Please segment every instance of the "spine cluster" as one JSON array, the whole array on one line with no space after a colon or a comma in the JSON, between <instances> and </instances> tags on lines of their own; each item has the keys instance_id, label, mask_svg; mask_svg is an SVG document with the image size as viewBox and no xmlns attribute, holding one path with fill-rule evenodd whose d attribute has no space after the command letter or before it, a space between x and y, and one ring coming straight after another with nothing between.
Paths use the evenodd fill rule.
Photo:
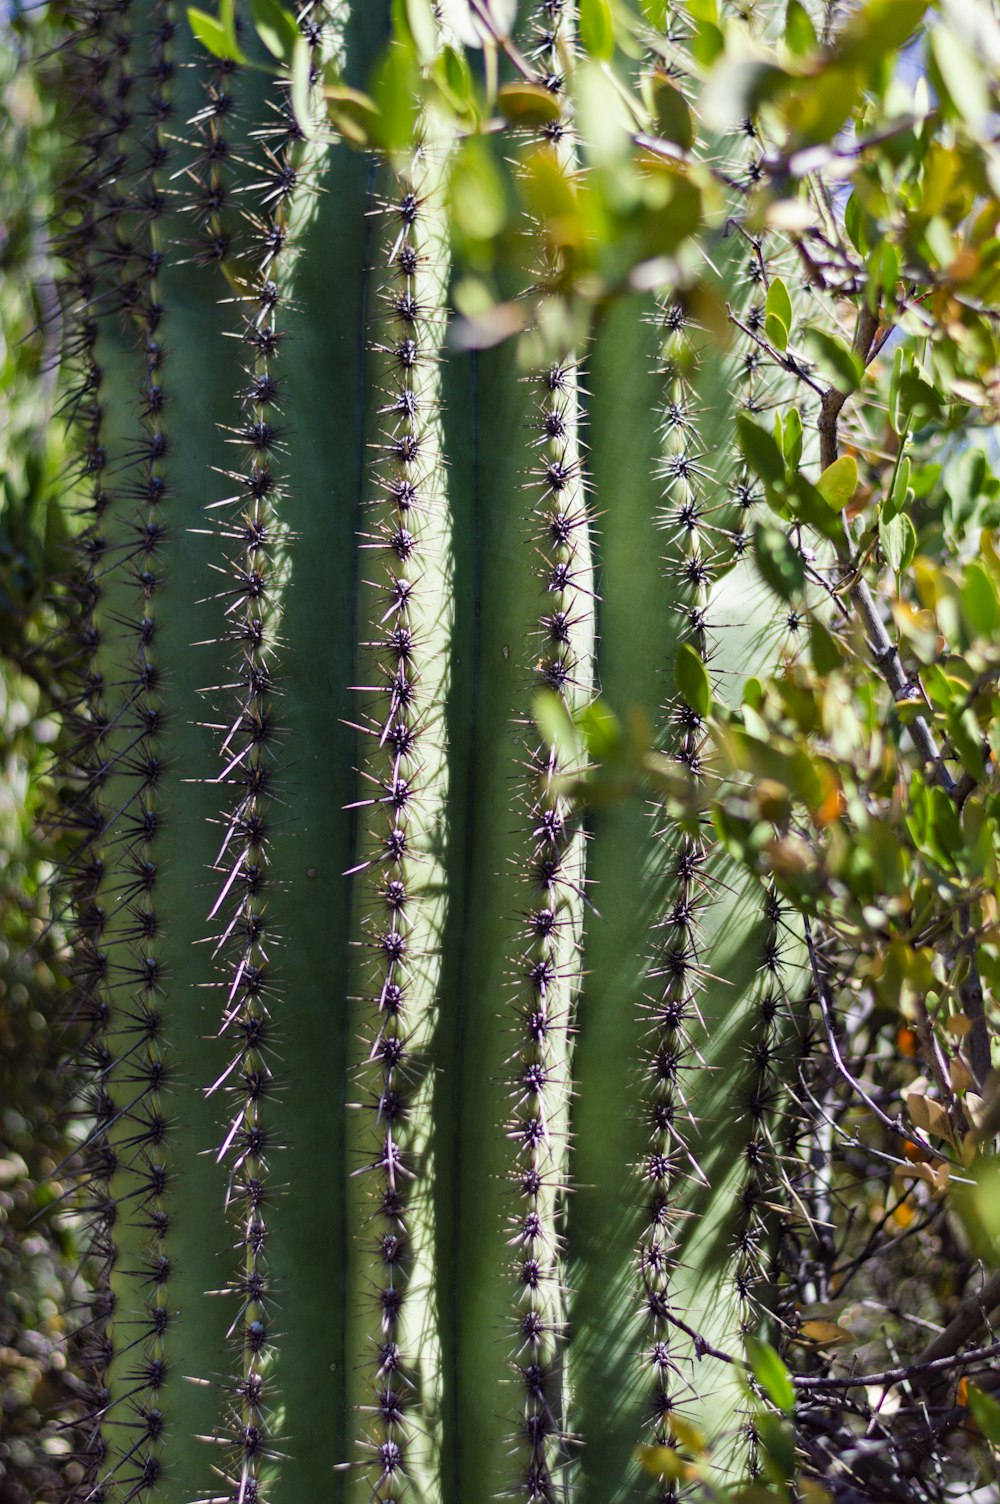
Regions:
<instances>
[{"instance_id":1,"label":"spine cluster","mask_svg":"<svg viewBox=\"0 0 1000 1504\"><path fill-rule=\"evenodd\" d=\"M362 773L373 793L362 804L374 814L364 842L365 902L363 1027L366 1051L357 1076L363 1092L362 1164L369 1214L368 1300L375 1301L375 1328L367 1355L361 1463L376 1499L395 1500L420 1477L436 1380L422 1328L428 1271L428 1146L434 1085L426 1064L437 1008L457 1004L439 997L443 817L448 787L440 696L446 686L450 605L445 594L450 546L447 495L441 451L438 366L445 328L446 248L441 240L441 173L446 147L426 137L419 142L406 170L395 175L379 212L388 232L372 361L379 379L370 528L361 545L381 567L372 587L376 616L367 659L377 670L377 682L362 686L366 710L359 728L369 751Z\"/></svg>"},{"instance_id":2,"label":"spine cluster","mask_svg":"<svg viewBox=\"0 0 1000 1504\"><path fill-rule=\"evenodd\" d=\"M509 1241L514 1251L514 1366L521 1394L514 1454L519 1470L511 1487L516 1496L534 1504L562 1496L569 1446L564 1409L565 1288L562 1248L568 1173L570 1063L575 1001L581 982L580 955L585 876L585 837L560 786L560 778L576 771L552 747L525 746L527 779L524 795L529 858L525 878L527 898L514 965L510 1094L511 1112L505 1129L515 1154L512 1178L516 1202ZM594 600L590 525L580 443L581 392L575 358L567 351L532 374L537 393L533 462L525 482L534 496L532 546L538 558L543 597L532 669L534 687L557 693L570 715L588 701L593 688ZM530 53L542 85L559 98L564 90L563 70L572 45L570 7L548 0L536 8ZM571 172L572 139L566 112L547 130L544 143ZM538 268L543 283L559 275L557 264Z\"/></svg>"},{"instance_id":3,"label":"spine cluster","mask_svg":"<svg viewBox=\"0 0 1000 1504\"><path fill-rule=\"evenodd\" d=\"M698 996L707 976L700 922L711 899L707 838L699 832L667 825L659 834L668 847L669 895L667 908L657 930L645 1006L650 1044L646 1063L648 1148L643 1168L645 1228L638 1252L642 1304L648 1337L644 1358L652 1390L654 1441L670 1439L670 1416L683 1398L682 1370L675 1351L677 1334L672 1322L671 1274L679 1255L678 1230L684 1227L682 1200L684 1182L705 1180L697 1158L697 1109L691 1103L690 1072L697 1070ZM681 306L668 303L663 310L663 524L669 540L665 566L676 581L681 640L692 645L704 660L709 652L707 609L710 569L703 547L699 501L706 474L696 438L696 394L689 380L694 355ZM671 707L673 755L694 779L702 777L705 734L700 713L679 694Z\"/></svg>"},{"instance_id":4,"label":"spine cluster","mask_svg":"<svg viewBox=\"0 0 1000 1504\"><path fill-rule=\"evenodd\" d=\"M162 705L156 603L170 541L166 361L161 335L161 283L170 145L173 20L163 5L136 16L130 4L95 5L80 16L74 47L81 119L87 122L64 209L69 351L79 377L70 412L85 435L84 481L88 517L79 539L78 606L79 692L69 709L70 750L65 764L77 792L65 821L76 841L66 875L76 921L79 1001L91 1028L84 1054L92 1128L83 1150L91 1232L90 1254L99 1267L98 1292L81 1335L90 1383L82 1457L73 1460L72 1481L80 1498L130 1500L153 1487L161 1471L162 1389L170 1367L169 1091L170 1071L163 1007L166 962L156 897L160 810ZM108 413L104 359L126 365L136 398L130 413Z\"/></svg>"},{"instance_id":5,"label":"spine cluster","mask_svg":"<svg viewBox=\"0 0 1000 1504\"><path fill-rule=\"evenodd\" d=\"M226 795L215 862L217 891L208 916L215 928L212 944L223 1000L217 1034L226 1047L225 1065L205 1091L226 1104L216 1159L225 1169L224 1201L232 1230L237 1266L220 1293L229 1303L227 1338L235 1353L222 1420L212 1438L217 1447L216 1469L225 1484L219 1498L253 1504L266 1497L266 1474L274 1449L277 1403L277 1350L274 1339L275 1281L268 1255L268 1231L274 1205L273 1157L278 1145L273 1109L280 1030L280 995L275 976L274 888L268 855L275 811L280 727L275 677L287 538L282 522L282 377L280 316L289 283L290 223L295 196L309 190L303 167L303 132L284 93L272 124L255 132L256 154L240 177L245 277L236 286L246 367L237 420L226 432L237 461L224 473L233 488L207 510L225 551L217 600L225 615L224 642L230 645L231 678L207 691L220 704L228 697L226 719L219 723L221 768L214 781ZM230 72L222 68L207 86L208 104L195 118L199 149L194 166L194 205L204 238L201 259L219 263L231 249L222 212L229 193L225 123L231 110ZM315 51L323 34L319 7L306 5L297 16L300 29Z\"/></svg>"}]
</instances>

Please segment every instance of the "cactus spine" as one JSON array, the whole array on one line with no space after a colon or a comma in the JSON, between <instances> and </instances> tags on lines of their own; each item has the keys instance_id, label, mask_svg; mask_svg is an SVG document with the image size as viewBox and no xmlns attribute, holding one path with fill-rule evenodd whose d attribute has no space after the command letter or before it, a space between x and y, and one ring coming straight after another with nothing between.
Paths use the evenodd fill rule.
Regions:
<instances>
[{"instance_id":1,"label":"cactus spine","mask_svg":"<svg viewBox=\"0 0 1000 1504\"><path fill-rule=\"evenodd\" d=\"M80 688L70 821L81 833L71 869L94 1127L82 1155L101 1287L86 1333L93 1408L78 1494L88 1500L466 1499L601 1500L667 1495L667 1484L638 1479L635 1446L670 1437L672 1414L701 1421L736 1470L751 1460L735 1375L703 1345L734 1349L771 1300L773 1234L760 1205L776 1196L770 1124L790 1069L782 1041L789 1008L780 909L736 884L703 828L672 828L661 809L624 802L583 818L561 792L575 759L542 743L531 721L534 690L553 689L572 715L603 690L615 704L659 708L659 741L698 777L703 753L699 714L671 681L677 644L693 644L725 697L779 657L781 609L755 583L742 526L754 498L734 459L733 412L759 401L693 332L678 302L625 299L606 314L591 347L547 349L524 371L509 347L462 356L447 348L449 142L425 115L406 165L376 167L338 142L304 141L284 90L207 56L161 4L97 2L76 37L85 147L67 233L89 519L81 537ZM365 78L390 29L388 4L303 6L296 20L313 64L338 54L346 77ZM547 0L525 17L523 48L556 98L574 61L574 7ZM540 143L570 178L578 169L575 124L566 103ZM558 261L528 224L540 283L558 274Z\"/></svg>"}]
</instances>

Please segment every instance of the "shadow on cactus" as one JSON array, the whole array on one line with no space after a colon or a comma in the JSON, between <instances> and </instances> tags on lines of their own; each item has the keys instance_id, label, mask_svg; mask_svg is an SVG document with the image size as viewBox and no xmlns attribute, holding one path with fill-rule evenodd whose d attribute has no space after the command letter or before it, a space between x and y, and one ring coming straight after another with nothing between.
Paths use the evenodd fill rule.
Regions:
<instances>
[{"instance_id":1,"label":"shadow on cactus","mask_svg":"<svg viewBox=\"0 0 1000 1504\"><path fill-rule=\"evenodd\" d=\"M91 1406L70 1489L81 1501L576 1500L668 1499L701 1476L676 1465L696 1437L722 1490L763 1472L788 1494L787 1374L772 1347L794 1330L792 1267L826 1206L810 1155L818 1120L800 1082L813 1042L806 997L816 985L794 896L710 814L761 774L744 739L726 765L708 731L763 704L761 686L799 660L799 627L855 552L841 521L859 473L836 444L845 370L859 383L872 345L846 347L832 297L804 308L795 243L754 185L800 176L796 154L831 138L924 6L871 7L821 43L804 6L509 4L500 0L233 7L180 24L166 0L94 1L70 38L78 154L61 208L68 352L86 517L78 545L75 689L62 780L76 851L62 878L75 923L79 1009L87 1021L81 1185L99 1291L79 1339ZM802 114L814 78L847 87L847 113L813 122ZM587 769L630 738L626 799ZM740 47L755 57L783 26L785 68L738 70ZM828 375L790 353L809 328ZM740 84L723 108L714 60ZM625 732L599 699L637 710Z\"/></svg>"}]
</instances>

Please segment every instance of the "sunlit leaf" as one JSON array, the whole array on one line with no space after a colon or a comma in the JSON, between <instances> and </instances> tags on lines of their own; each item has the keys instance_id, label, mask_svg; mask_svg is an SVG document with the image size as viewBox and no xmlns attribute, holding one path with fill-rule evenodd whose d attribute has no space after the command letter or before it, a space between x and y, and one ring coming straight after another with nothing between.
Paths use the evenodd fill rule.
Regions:
<instances>
[{"instance_id":1,"label":"sunlit leaf","mask_svg":"<svg viewBox=\"0 0 1000 1504\"><path fill-rule=\"evenodd\" d=\"M299 36L294 45L291 64L291 99L292 109L296 122L306 139L312 134L311 93L311 71L312 67L310 46L305 36Z\"/></svg>"},{"instance_id":2,"label":"sunlit leaf","mask_svg":"<svg viewBox=\"0 0 1000 1504\"><path fill-rule=\"evenodd\" d=\"M586 52L592 57L598 60L608 60L614 52L614 31L610 6L607 0L578 0L578 27L580 40Z\"/></svg>"},{"instance_id":3,"label":"sunlit leaf","mask_svg":"<svg viewBox=\"0 0 1000 1504\"><path fill-rule=\"evenodd\" d=\"M1000 1402L970 1382L966 1384L964 1402L972 1414L983 1436L995 1447L1000 1448Z\"/></svg>"},{"instance_id":4,"label":"sunlit leaf","mask_svg":"<svg viewBox=\"0 0 1000 1504\"><path fill-rule=\"evenodd\" d=\"M811 18L801 0L788 0L785 23L784 40L790 51L797 56L804 56L814 51L817 45L817 37Z\"/></svg>"},{"instance_id":5,"label":"sunlit leaf","mask_svg":"<svg viewBox=\"0 0 1000 1504\"><path fill-rule=\"evenodd\" d=\"M498 104L501 113L511 124L526 127L539 127L548 125L560 118L560 102L546 89L530 83L505 84L499 91Z\"/></svg>"},{"instance_id":6,"label":"sunlit leaf","mask_svg":"<svg viewBox=\"0 0 1000 1504\"><path fill-rule=\"evenodd\" d=\"M377 108L371 97L360 91L338 83L324 85L323 93L328 119L333 128L348 141L357 146L367 146L375 139Z\"/></svg>"},{"instance_id":7,"label":"sunlit leaf","mask_svg":"<svg viewBox=\"0 0 1000 1504\"><path fill-rule=\"evenodd\" d=\"M690 643L684 642L677 649L675 669L677 688L688 704L703 718L709 714L712 698L711 684L708 673L702 658Z\"/></svg>"},{"instance_id":8,"label":"sunlit leaf","mask_svg":"<svg viewBox=\"0 0 1000 1504\"><path fill-rule=\"evenodd\" d=\"M818 1318L803 1321L797 1334L799 1339L825 1346L841 1345L855 1340L851 1332L834 1322Z\"/></svg>"},{"instance_id":9,"label":"sunlit leaf","mask_svg":"<svg viewBox=\"0 0 1000 1504\"><path fill-rule=\"evenodd\" d=\"M295 46L301 35L294 15L276 0L251 0L251 15L255 29L266 47L278 59L288 64L291 60Z\"/></svg>"},{"instance_id":10,"label":"sunlit leaf","mask_svg":"<svg viewBox=\"0 0 1000 1504\"><path fill-rule=\"evenodd\" d=\"M245 58L236 41L235 33L230 33L221 22L209 14L197 8L189 8L187 12L188 21L196 37L211 54L222 59L244 63Z\"/></svg>"},{"instance_id":11,"label":"sunlit leaf","mask_svg":"<svg viewBox=\"0 0 1000 1504\"><path fill-rule=\"evenodd\" d=\"M744 1340L748 1361L757 1380L768 1397L781 1410L791 1414L795 1405L795 1392L790 1373L775 1349L771 1345L749 1334Z\"/></svg>"},{"instance_id":12,"label":"sunlit leaf","mask_svg":"<svg viewBox=\"0 0 1000 1504\"><path fill-rule=\"evenodd\" d=\"M835 511L842 512L854 496L858 483L858 466L853 456L843 455L831 463L822 473L816 483L818 491Z\"/></svg>"},{"instance_id":13,"label":"sunlit leaf","mask_svg":"<svg viewBox=\"0 0 1000 1504\"><path fill-rule=\"evenodd\" d=\"M879 543L886 561L891 569L898 575L912 561L916 548L917 537L913 523L905 513L900 513L889 520L879 519Z\"/></svg>"},{"instance_id":14,"label":"sunlit leaf","mask_svg":"<svg viewBox=\"0 0 1000 1504\"><path fill-rule=\"evenodd\" d=\"M579 759L580 736L576 725L560 695L554 690L544 689L536 692L532 702L533 715L540 733L547 744L556 754L560 762L572 765Z\"/></svg>"}]
</instances>

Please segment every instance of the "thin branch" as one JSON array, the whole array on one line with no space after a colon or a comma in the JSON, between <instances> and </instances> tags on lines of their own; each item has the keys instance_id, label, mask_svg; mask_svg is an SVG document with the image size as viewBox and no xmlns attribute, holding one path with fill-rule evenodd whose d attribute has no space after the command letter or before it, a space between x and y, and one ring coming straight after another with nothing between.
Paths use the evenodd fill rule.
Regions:
<instances>
[{"instance_id":1,"label":"thin branch","mask_svg":"<svg viewBox=\"0 0 1000 1504\"><path fill-rule=\"evenodd\" d=\"M816 1376L792 1376L792 1382L796 1389L806 1391L890 1385L911 1382L916 1377L970 1366L977 1363L984 1363L1000 1356L1000 1340L986 1346L958 1355L943 1356L929 1361L920 1360L914 1363L872 1373L848 1376L844 1378Z\"/></svg>"}]
</instances>

